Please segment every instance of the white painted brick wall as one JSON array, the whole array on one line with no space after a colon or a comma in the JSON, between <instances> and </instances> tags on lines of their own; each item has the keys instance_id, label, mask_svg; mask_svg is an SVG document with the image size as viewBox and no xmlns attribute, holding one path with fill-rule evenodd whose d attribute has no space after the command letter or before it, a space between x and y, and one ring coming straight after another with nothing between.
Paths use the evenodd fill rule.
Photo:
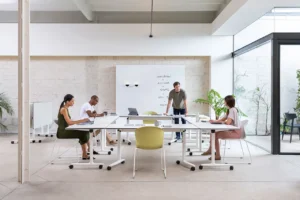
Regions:
<instances>
[{"instance_id":1,"label":"white painted brick wall","mask_svg":"<svg viewBox=\"0 0 300 200\"><path fill-rule=\"evenodd\" d=\"M70 113L73 119L79 118L79 109L84 102L88 101L91 95L95 94L99 96L100 100L97 109L100 112L105 110L110 111L115 111L116 107L116 93L115 84L116 70L115 66L118 64L125 65L131 64L135 65L172 64L184 64L186 67L186 91L188 95L188 109L190 113L208 113L208 107L204 105L198 105L193 102L197 97L205 98L206 94L210 87L210 61L209 57L33 57L31 60L31 93L30 97L32 102L39 101L53 101L53 118L56 118L59 106L62 101L65 94L69 93L75 95L75 103L74 107L70 109ZM4 92L8 95L15 110L15 115L11 117L4 115L6 122L9 126L11 132L15 132L17 123L17 67L17 57L0 57L0 92ZM55 132L56 127L54 125L51 130Z\"/></svg>"}]
</instances>

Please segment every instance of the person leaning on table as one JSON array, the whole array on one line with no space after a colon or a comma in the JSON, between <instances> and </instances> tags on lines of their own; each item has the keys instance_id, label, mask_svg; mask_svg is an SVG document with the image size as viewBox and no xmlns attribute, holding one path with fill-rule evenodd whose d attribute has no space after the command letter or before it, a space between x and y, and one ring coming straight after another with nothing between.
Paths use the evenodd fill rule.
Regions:
<instances>
[{"instance_id":1,"label":"person leaning on table","mask_svg":"<svg viewBox=\"0 0 300 200\"><path fill-rule=\"evenodd\" d=\"M180 87L180 83L178 82L174 82L173 86L174 88L175 89L171 90L169 94L167 107L165 115L167 115L172 101L173 101L172 105L173 109L173 114L176 115L187 115L187 99L186 92L182 89ZM179 140L180 138L180 132L176 132L176 139ZM175 124L179 124L179 118L175 118ZM182 118L181 117L182 124L186 124L186 121Z\"/></svg>"},{"instance_id":2,"label":"person leaning on table","mask_svg":"<svg viewBox=\"0 0 300 200\"><path fill-rule=\"evenodd\" d=\"M90 119L86 118L80 120L72 121L68 109L70 107L74 105L74 96L70 94L66 94L59 108L58 115L58 121L57 138L62 139L74 138L78 138L82 149L82 159L85 160L89 159L89 157L87 153L88 151L89 133L88 131L70 130L66 130L66 128L70 125L72 125L82 123L90 121L88 120Z\"/></svg>"},{"instance_id":3,"label":"person leaning on table","mask_svg":"<svg viewBox=\"0 0 300 200\"><path fill-rule=\"evenodd\" d=\"M228 109L226 115L222 119L218 120L210 120L210 122L221 122L227 125L232 125L240 128L240 124L238 112L237 108L235 106L235 98L231 95L224 97L225 102L224 103L225 105ZM241 131L239 128L238 130L222 131L216 132L215 143L216 155L215 160L221 160L220 151L219 139L228 139L232 138L233 139L237 139L241 137ZM205 155L211 155L211 142L208 150L201 155L207 156Z\"/></svg>"}]
</instances>

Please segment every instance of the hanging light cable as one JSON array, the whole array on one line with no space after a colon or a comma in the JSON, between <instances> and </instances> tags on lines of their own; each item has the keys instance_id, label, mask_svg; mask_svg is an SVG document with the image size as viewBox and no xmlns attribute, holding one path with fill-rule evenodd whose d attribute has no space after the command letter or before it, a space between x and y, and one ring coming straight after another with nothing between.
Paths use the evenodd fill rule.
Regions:
<instances>
[{"instance_id":1,"label":"hanging light cable","mask_svg":"<svg viewBox=\"0 0 300 200\"><path fill-rule=\"evenodd\" d=\"M152 29L153 17L153 1L155 0L151 0L151 20L150 29L150 33L149 37L152 38L153 37L152 33Z\"/></svg>"}]
</instances>

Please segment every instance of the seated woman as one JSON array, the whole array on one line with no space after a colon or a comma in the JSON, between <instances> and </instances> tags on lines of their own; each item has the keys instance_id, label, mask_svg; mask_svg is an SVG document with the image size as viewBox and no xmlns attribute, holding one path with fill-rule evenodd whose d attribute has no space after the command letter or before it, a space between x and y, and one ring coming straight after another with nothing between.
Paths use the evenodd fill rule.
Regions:
<instances>
[{"instance_id":1,"label":"seated woman","mask_svg":"<svg viewBox=\"0 0 300 200\"><path fill-rule=\"evenodd\" d=\"M70 138L78 138L81 145L82 151L82 159L85 160L89 159L89 157L87 153L88 147L89 137L89 133L88 131L70 130L64 130L70 125L72 125L82 123L89 121L89 119L87 118L75 121L71 120L68 109L69 107L74 105L74 98L71 94L67 94L64 98L64 99L60 106L58 114L58 121L57 138L67 139Z\"/></svg>"},{"instance_id":2,"label":"seated woman","mask_svg":"<svg viewBox=\"0 0 300 200\"><path fill-rule=\"evenodd\" d=\"M232 125L238 127L240 127L238 112L237 108L235 108L235 98L231 95L225 97L225 105L228 109L226 115L226 116L219 120L210 120L210 122L220 122L224 123L228 125ZM233 139L237 138L237 139L241 137L241 131L239 128L238 130L222 131L216 132L215 135L216 135L215 139L215 143L216 155L215 160L221 160L220 151L219 139L228 139L232 138ZM201 155L211 155L211 144L209 148L206 152L205 152Z\"/></svg>"}]
</instances>

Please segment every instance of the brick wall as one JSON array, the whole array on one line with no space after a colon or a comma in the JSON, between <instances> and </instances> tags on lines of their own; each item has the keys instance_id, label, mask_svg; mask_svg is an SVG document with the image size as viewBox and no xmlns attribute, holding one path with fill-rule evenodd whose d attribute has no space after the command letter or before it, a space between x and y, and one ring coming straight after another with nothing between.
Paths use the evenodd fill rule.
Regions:
<instances>
[{"instance_id":1,"label":"brick wall","mask_svg":"<svg viewBox=\"0 0 300 200\"><path fill-rule=\"evenodd\" d=\"M116 65L126 65L130 64L134 65L173 64L182 64L186 66L186 90L188 94L188 107L190 113L208 113L208 107L206 106L193 103L193 100L200 97L205 98L207 92L210 87L210 61L209 57L33 57L31 60L31 101L49 101L53 102L53 118L56 118L59 106L65 94L69 93L75 95L75 105L70 111L72 118L78 118L80 106L89 99L91 95L96 94L100 97L100 100L97 109L99 112L104 110L115 111L116 107L116 92L115 87ZM11 117L4 115L5 123L10 125L10 131L15 132L17 121L17 80L17 57L0 57L0 92L4 92L8 95L15 110L15 115Z\"/></svg>"}]
</instances>

